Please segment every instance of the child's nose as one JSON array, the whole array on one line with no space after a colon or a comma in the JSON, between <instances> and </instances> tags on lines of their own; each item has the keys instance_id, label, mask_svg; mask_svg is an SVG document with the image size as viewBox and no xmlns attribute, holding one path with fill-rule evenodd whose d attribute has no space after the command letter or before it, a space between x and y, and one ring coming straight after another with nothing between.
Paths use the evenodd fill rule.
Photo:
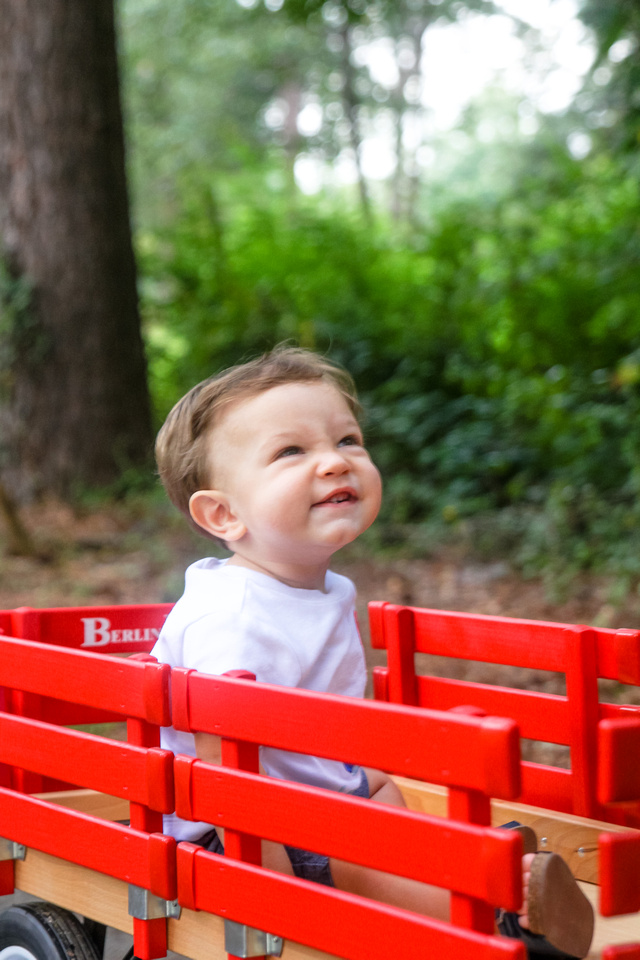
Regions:
<instances>
[{"instance_id":1,"label":"child's nose","mask_svg":"<svg viewBox=\"0 0 640 960\"><path fill-rule=\"evenodd\" d=\"M348 471L349 467L347 460L337 449L324 454L320 459L319 464L319 471L323 476L340 475Z\"/></svg>"}]
</instances>

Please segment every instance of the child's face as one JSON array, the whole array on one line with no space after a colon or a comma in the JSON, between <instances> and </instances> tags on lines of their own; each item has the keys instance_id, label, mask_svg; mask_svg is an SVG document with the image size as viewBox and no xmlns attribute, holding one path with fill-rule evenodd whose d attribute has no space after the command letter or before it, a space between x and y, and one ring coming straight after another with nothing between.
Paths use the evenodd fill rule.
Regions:
<instances>
[{"instance_id":1,"label":"child's face","mask_svg":"<svg viewBox=\"0 0 640 960\"><path fill-rule=\"evenodd\" d=\"M381 478L363 445L362 432L342 395L334 386L320 381L280 385L232 406L212 433L212 457L216 491L228 507L228 519L233 518L223 537L237 555L260 565L288 563L325 564L336 550L350 542L371 525L378 513L381 497ZM219 508L216 515L218 522L224 515Z\"/></svg>"}]
</instances>

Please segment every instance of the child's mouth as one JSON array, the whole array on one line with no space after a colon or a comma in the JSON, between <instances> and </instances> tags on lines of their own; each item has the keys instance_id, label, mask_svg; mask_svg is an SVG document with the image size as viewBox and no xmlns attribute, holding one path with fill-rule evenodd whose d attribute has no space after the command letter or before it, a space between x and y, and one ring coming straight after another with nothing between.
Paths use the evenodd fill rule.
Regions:
<instances>
[{"instance_id":1,"label":"child's mouth","mask_svg":"<svg viewBox=\"0 0 640 960\"><path fill-rule=\"evenodd\" d=\"M319 506L349 503L355 502L357 499L355 492L349 489L346 489L337 491L321 501L320 501L314 505Z\"/></svg>"}]
</instances>

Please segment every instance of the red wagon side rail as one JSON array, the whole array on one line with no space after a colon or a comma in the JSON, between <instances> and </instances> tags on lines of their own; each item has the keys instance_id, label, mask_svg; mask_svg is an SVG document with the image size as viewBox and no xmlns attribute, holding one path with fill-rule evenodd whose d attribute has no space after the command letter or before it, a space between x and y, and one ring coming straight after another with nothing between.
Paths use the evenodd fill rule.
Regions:
<instances>
[{"instance_id":1,"label":"red wagon side rail","mask_svg":"<svg viewBox=\"0 0 640 960\"><path fill-rule=\"evenodd\" d=\"M0 612L0 633L27 640L91 652L127 656L137 653L148 653L154 645L166 617L172 608L172 604L143 604L135 605L35 609L26 607ZM121 718L105 707L96 707L86 703L77 703L55 695L40 696L30 692L16 690L5 695L6 709L17 714L69 725L91 724L112 722Z\"/></svg>"},{"instance_id":2,"label":"red wagon side rail","mask_svg":"<svg viewBox=\"0 0 640 960\"><path fill-rule=\"evenodd\" d=\"M437 781L476 800L490 790L510 798L519 792L518 731L510 720L457 716L257 684L247 679L207 676L191 671L172 671L173 723L178 729L214 733L223 737L222 768L188 757L176 757L176 810L180 816L225 827L225 858L190 844L178 844L178 899L185 907L209 910L237 922L353 960L382 960L399 948L414 957L468 958L495 955L523 956L521 944L493 937L495 906L515 909L521 899L521 838L514 833L488 828L489 805L471 804L466 811L482 823L437 818L320 789L258 775L258 744L359 764ZM256 838L265 838L441 886L452 891L452 924L445 924L335 890L259 869L260 851Z\"/></svg>"},{"instance_id":3,"label":"red wagon side rail","mask_svg":"<svg viewBox=\"0 0 640 960\"><path fill-rule=\"evenodd\" d=\"M633 823L640 810L640 766L628 762L640 749L640 711L598 702L598 677L640 684L640 634L403 608L385 604L373 609L374 641L388 648L389 670L377 672L376 693L388 702L369 702L259 684L242 677L212 677L157 664L145 655L154 637L120 636L136 609L141 631L165 616L171 605L18 612L24 633L38 625L39 643L0 634L0 835L45 858L31 863L58 870L45 857L84 871L82 883L105 891L99 878L110 878L159 901L152 909L133 907L134 950L144 960L165 955L166 947L199 960L222 956L218 933L228 920L230 956L240 931L286 938L284 960L308 960L332 955L353 960L385 960L398 954L453 960L525 959L522 944L492 935L494 907L518 908L521 882L521 837L491 827L491 796L508 805L518 798L568 814L587 809L612 823ZM269 871L260 866L260 838L303 848L451 890L451 923L442 923L401 909ZM440 786L447 799L446 817L394 807L258 775L259 745L374 767L398 777ZM566 697L416 675L415 651L564 672ZM640 834L618 833L601 838L602 914L617 914L640 909ZM115 823L31 793L63 782L128 801L131 823ZM172 724L179 730L209 732L223 737L222 766L216 767L191 757L174 757L159 748L159 727ZM225 857L188 843L177 844L162 833L162 814L174 808L180 816L225 828ZM520 736L569 744L572 770L520 762ZM63 726L89 716L126 719L127 744ZM606 947L601 960L639 960L637 944ZM104 923L102 915L55 898L58 872L46 898ZM115 645L141 643L134 658L108 656L115 629ZM0 890L11 889L12 861L0 861ZM107 643L86 645L79 625L90 619L92 635ZM11 612L0 612L0 631L19 624ZM460 705L488 716L449 712ZM174 899L183 906L183 919L174 919Z\"/></svg>"},{"instance_id":4,"label":"red wagon side rail","mask_svg":"<svg viewBox=\"0 0 640 960\"><path fill-rule=\"evenodd\" d=\"M640 632L627 630L615 631L557 623L484 616L399 606L385 603L370 604L371 643L374 647L387 650L387 668L374 668L375 698L445 710L468 704L491 714L512 717L517 721L523 738L569 746L571 759L570 769L522 761L522 801L528 804L605 821L640 826L640 803L623 808L599 800L597 788L597 741L599 720L640 714L639 708L599 702L598 678L606 678L629 684L640 684ZM566 696L417 674L415 666L415 653L557 672L565 675Z\"/></svg>"},{"instance_id":5,"label":"red wagon side rail","mask_svg":"<svg viewBox=\"0 0 640 960\"><path fill-rule=\"evenodd\" d=\"M142 901L147 893L170 902L176 897L175 840L162 834L162 813L174 810L172 754L159 748L159 724L170 724L168 665L121 659L0 636L0 685L9 689L49 698L54 691L59 700L108 711L127 721L132 743L117 742L30 718L0 712L0 762L11 772L10 785L0 788L0 834L3 838L118 878L140 890ZM28 796L29 777L38 782L59 783L98 791L129 801L130 823L126 826ZM145 960L166 954L166 919L148 919L142 914L134 918L135 955ZM13 890L13 861L0 863L4 894Z\"/></svg>"}]
</instances>

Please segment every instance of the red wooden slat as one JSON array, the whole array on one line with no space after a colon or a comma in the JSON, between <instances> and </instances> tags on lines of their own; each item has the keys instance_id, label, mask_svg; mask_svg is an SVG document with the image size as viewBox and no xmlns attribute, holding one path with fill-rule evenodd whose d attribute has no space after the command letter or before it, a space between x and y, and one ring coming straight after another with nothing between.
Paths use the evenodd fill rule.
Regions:
<instances>
[{"instance_id":1,"label":"red wooden slat","mask_svg":"<svg viewBox=\"0 0 640 960\"><path fill-rule=\"evenodd\" d=\"M307 786L213 766L190 758L176 758L176 809L179 815L238 830L345 860L463 892L509 909L519 909L522 895L521 838L515 833L449 821Z\"/></svg>"},{"instance_id":2,"label":"red wooden slat","mask_svg":"<svg viewBox=\"0 0 640 960\"><path fill-rule=\"evenodd\" d=\"M478 718L320 694L223 677L216 677L190 672L187 685L172 684L175 726L177 716L189 719L191 729L297 752L312 751L316 755L359 764L414 778L483 790L493 796L508 799L519 795L518 728L513 721L503 718ZM188 687L188 706L182 701Z\"/></svg>"},{"instance_id":3,"label":"red wooden slat","mask_svg":"<svg viewBox=\"0 0 640 960\"><path fill-rule=\"evenodd\" d=\"M0 835L47 853L145 888L166 899L174 899L176 895L175 866L175 841L170 837L159 834L147 834L130 827L107 821L0 788Z\"/></svg>"},{"instance_id":4,"label":"red wooden slat","mask_svg":"<svg viewBox=\"0 0 640 960\"><path fill-rule=\"evenodd\" d=\"M40 706L36 718L45 722L68 726L87 724L97 724L122 722L122 715L106 710L95 708L81 704L76 704L50 697L42 696L40 700Z\"/></svg>"},{"instance_id":5,"label":"red wooden slat","mask_svg":"<svg viewBox=\"0 0 640 960\"><path fill-rule=\"evenodd\" d=\"M640 943L631 943L629 944L619 944L606 947L602 950L601 956L601 960L640 960Z\"/></svg>"},{"instance_id":6,"label":"red wooden slat","mask_svg":"<svg viewBox=\"0 0 640 960\"><path fill-rule=\"evenodd\" d=\"M198 908L209 911L349 960L387 960L391 957L404 956L417 960L502 960L525 960L524 946L520 942L457 929L451 925L315 884L263 870L254 866L214 855L190 844L180 844L178 848L179 896L186 895L185 904L191 899Z\"/></svg>"},{"instance_id":7,"label":"red wooden slat","mask_svg":"<svg viewBox=\"0 0 640 960\"><path fill-rule=\"evenodd\" d=\"M598 843L599 853L600 913L604 916L611 916L637 912L640 908L640 836L637 832L632 834L600 834Z\"/></svg>"},{"instance_id":8,"label":"red wooden slat","mask_svg":"<svg viewBox=\"0 0 640 960\"><path fill-rule=\"evenodd\" d=\"M374 699L379 702L389 702L388 679L389 673L388 669L380 666L375 666L372 671L372 675Z\"/></svg>"},{"instance_id":9,"label":"red wooden slat","mask_svg":"<svg viewBox=\"0 0 640 960\"><path fill-rule=\"evenodd\" d=\"M523 761L522 766L522 792L520 800L534 806L543 807L565 813L571 813L573 805L572 775L570 770L564 769Z\"/></svg>"},{"instance_id":10,"label":"red wooden slat","mask_svg":"<svg viewBox=\"0 0 640 960\"><path fill-rule=\"evenodd\" d=\"M169 709L168 690L170 668L167 664L146 663L79 651L62 649L12 638L0 637L0 685L50 696L112 711L123 715L144 717L160 725L169 725L171 721Z\"/></svg>"},{"instance_id":11,"label":"red wooden slat","mask_svg":"<svg viewBox=\"0 0 640 960\"><path fill-rule=\"evenodd\" d=\"M370 633L370 642L373 649L385 649L384 624L384 615L383 613L386 603L382 601L371 601L368 606Z\"/></svg>"},{"instance_id":12,"label":"red wooden slat","mask_svg":"<svg viewBox=\"0 0 640 960\"><path fill-rule=\"evenodd\" d=\"M566 697L500 686L428 676L418 676L419 705L433 709L448 710L463 703L479 707L488 715L500 715L517 719L521 736L531 739L564 744L568 744L568 706Z\"/></svg>"},{"instance_id":13,"label":"red wooden slat","mask_svg":"<svg viewBox=\"0 0 640 960\"><path fill-rule=\"evenodd\" d=\"M154 644L166 617L172 608L172 604L151 604L143 605L100 606L34 609L25 607L11 611L12 627L8 632L17 637L51 644L112 653L130 653L149 650Z\"/></svg>"},{"instance_id":14,"label":"red wooden slat","mask_svg":"<svg viewBox=\"0 0 640 960\"><path fill-rule=\"evenodd\" d=\"M598 783L598 795L602 803L636 800L640 799L640 766L636 760L640 755L640 717L626 719L622 718L601 720L599 724L598 750L599 756Z\"/></svg>"},{"instance_id":15,"label":"red wooden slat","mask_svg":"<svg viewBox=\"0 0 640 960\"><path fill-rule=\"evenodd\" d=\"M635 705L604 703L603 701L599 705L599 719L640 719L640 706Z\"/></svg>"},{"instance_id":16,"label":"red wooden slat","mask_svg":"<svg viewBox=\"0 0 640 960\"><path fill-rule=\"evenodd\" d=\"M173 755L168 751L157 748L148 750L84 733L62 729L36 721L9 715L0 715L0 759L6 763L125 799L145 804L158 811L169 812L173 811L172 766Z\"/></svg>"},{"instance_id":17,"label":"red wooden slat","mask_svg":"<svg viewBox=\"0 0 640 960\"><path fill-rule=\"evenodd\" d=\"M603 808L596 796L597 751L596 734L598 719L616 716L624 707L598 704L598 675L640 685L640 631L594 629L566 624L492 617L404 607L384 603L371 605L372 644L388 650L388 669L376 687L376 696L404 702L415 703L414 683L418 690L418 702L425 707L447 709L464 704L477 705L490 714L513 717L519 724L522 737L570 746L571 771L523 765L522 801L570 813L629 824L640 822L640 800L632 806ZM415 676L414 651L444 656L566 673L567 698L464 682Z\"/></svg>"},{"instance_id":18,"label":"red wooden slat","mask_svg":"<svg viewBox=\"0 0 640 960\"><path fill-rule=\"evenodd\" d=\"M547 622L448 612L415 608L414 615L416 638L416 649L421 652L485 662L502 663L529 668L563 672L565 659L565 625ZM390 604L384 611L386 617L396 615Z\"/></svg>"},{"instance_id":19,"label":"red wooden slat","mask_svg":"<svg viewBox=\"0 0 640 960\"><path fill-rule=\"evenodd\" d=\"M596 636L598 664L598 675L604 678L615 679L623 683L640 685L640 631L621 629L615 631L598 628L593 630Z\"/></svg>"}]
</instances>

